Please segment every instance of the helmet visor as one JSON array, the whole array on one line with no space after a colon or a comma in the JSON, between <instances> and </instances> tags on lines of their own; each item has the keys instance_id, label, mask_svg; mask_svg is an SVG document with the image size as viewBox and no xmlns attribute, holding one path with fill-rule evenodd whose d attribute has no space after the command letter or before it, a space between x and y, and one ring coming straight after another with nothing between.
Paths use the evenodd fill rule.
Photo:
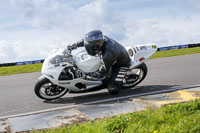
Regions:
<instances>
[{"instance_id":1,"label":"helmet visor","mask_svg":"<svg viewBox=\"0 0 200 133\"><path fill-rule=\"evenodd\" d=\"M85 45L86 51L87 51L89 55L96 56L94 55L98 54L99 50L100 52L100 47L98 43L99 43L99 41L95 41L89 42L85 41Z\"/></svg>"}]
</instances>

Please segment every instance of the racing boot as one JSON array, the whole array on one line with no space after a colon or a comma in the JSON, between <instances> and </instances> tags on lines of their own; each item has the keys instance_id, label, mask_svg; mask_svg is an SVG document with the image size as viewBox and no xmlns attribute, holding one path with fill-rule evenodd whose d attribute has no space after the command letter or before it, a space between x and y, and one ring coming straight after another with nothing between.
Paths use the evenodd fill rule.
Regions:
<instances>
[{"instance_id":1,"label":"racing boot","mask_svg":"<svg viewBox=\"0 0 200 133\"><path fill-rule=\"evenodd\" d=\"M110 94L113 95L118 94L120 90L120 86L122 86L117 82L113 83L112 83L107 86L107 88Z\"/></svg>"}]
</instances>

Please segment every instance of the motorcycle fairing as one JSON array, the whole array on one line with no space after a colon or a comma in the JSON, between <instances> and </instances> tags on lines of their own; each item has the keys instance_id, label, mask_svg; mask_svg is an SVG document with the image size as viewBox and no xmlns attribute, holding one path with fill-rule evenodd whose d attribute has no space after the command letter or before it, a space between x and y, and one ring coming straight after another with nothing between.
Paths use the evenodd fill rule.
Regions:
<instances>
[{"instance_id":1,"label":"motorcycle fairing","mask_svg":"<svg viewBox=\"0 0 200 133\"><path fill-rule=\"evenodd\" d=\"M157 50L157 48L155 44L145 44L143 45L127 46L126 48L130 56L132 63L131 61L131 65L130 69L132 69L137 66L141 64L151 57ZM132 54L133 51L133 56Z\"/></svg>"}]
</instances>

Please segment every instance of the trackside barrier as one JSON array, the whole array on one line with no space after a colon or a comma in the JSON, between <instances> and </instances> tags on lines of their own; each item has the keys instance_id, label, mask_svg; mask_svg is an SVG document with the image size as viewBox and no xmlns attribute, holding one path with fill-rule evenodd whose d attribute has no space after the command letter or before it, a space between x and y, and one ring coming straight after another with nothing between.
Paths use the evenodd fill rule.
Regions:
<instances>
[{"instance_id":1,"label":"trackside barrier","mask_svg":"<svg viewBox=\"0 0 200 133\"><path fill-rule=\"evenodd\" d=\"M37 64L42 63L45 61L43 60L35 60L33 61L28 61L20 62L6 63L0 64L0 67L15 66L24 65L33 64Z\"/></svg>"},{"instance_id":2,"label":"trackside barrier","mask_svg":"<svg viewBox=\"0 0 200 133\"><path fill-rule=\"evenodd\" d=\"M187 48L200 47L200 43L195 43L197 44L190 44L178 45L172 46L162 47L158 48L158 51L162 51L171 50L180 49Z\"/></svg>"},{"instance_id":3,"label":"trackside barrier","mask_svg":"<svg viewBox=\"0 0 200 133\"><path fill-rule=\"evenodd\" d=\"M191 44L177 45L173 46L163 47L158 48L158 51L164 51L169 50L182 49L187 48L200 47L200 43L194 43L196 44ZM44 58L43 60L26 61L20 62L6 63L0 64L0 67L12 66L25 65L32 64L36 64L43 63L44 62Z\"/></svg>"}]
</instances>

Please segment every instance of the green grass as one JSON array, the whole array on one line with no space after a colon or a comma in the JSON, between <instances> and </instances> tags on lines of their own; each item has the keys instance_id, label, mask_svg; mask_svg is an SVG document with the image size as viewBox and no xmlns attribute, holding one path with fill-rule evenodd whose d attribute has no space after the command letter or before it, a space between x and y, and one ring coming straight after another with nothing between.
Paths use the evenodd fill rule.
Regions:
<instances>
[{"instance_id":1,"label":"green grass","mask_svg":"<svg viewBox=\"0 0 200 133\"><path fill-rule=\"evenodd\" d=\"M178 56L182 55L193 54L200 53L200 47L196 47L194 48L190 48L180 49L174 50L162 51L158 51L149 59L161 58L165 57Z\"/></svg>"},{"instance_id":2,"label":"green grass","mask_svg":"<svg viewBox=\"0 0 200 133\"><path fill-rule=\"evenodd\" d=\"M14 74L26 73L33 72L37 72L41 70L42 64L35 64L31 65L17 66L4 67L0 67L0 76L2 76ZM154 54L150 59L160 58L174 56L184 55L189 54L193 54L200 53L200 47L196 47L194 48L190 48L174 50L164 51L159 51Z\"/></svg>"},{"instance_id":3,"label":"green grass","mask_svg":"<svg viewBox=\"0 0 200 133\"><path fill-rule=\"evenodd\" d=\"M42 63L38 64L26 65L16 66L2 67L0 67L0 76L2 76L14 74L27 73L40 71L42 66Z\"/></svg>"},{"instance_id":4,"label":"green grass","mask_svg":"<svg viewBox=\"0 0 200 133\"><path fill-rule=\"evenodd\" d=\"M190 101L186 103L181 103L174 105L168 105L154 110L150 109L138 112L120 115L113 117L105 119L101 119L84 123L80 123L74 124L67 126L63 126L59 128L55 129L51 129L39 131L34 131L32 132L39 133L57 133L55 132L64 133L200 133L200 100L196 100L194 101Z\"/></svg>"}]
</instances>

